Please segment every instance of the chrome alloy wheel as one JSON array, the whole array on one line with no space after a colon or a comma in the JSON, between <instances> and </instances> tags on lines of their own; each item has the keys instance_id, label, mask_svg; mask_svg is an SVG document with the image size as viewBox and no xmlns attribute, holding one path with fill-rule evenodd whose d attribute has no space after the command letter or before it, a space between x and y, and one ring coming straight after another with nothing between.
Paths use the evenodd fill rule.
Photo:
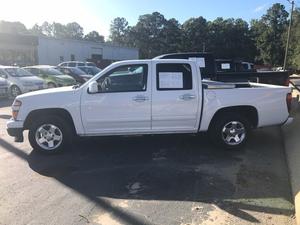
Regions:
<instances>
[{"instance_id":1,"label":"chrome alloy wheel","mask_svg":"<svg viewBox=\"0 0 300 225\"><path fill-rule=\"evenodd\" d=\"M223 129L222 130L222 137L224 142L229 145L237 145L243 142L246 136L246 130L244 126L241 122L235 121L231 121L224 125Z\"/></svg>"},{"instance_id":2,"label":"chrome alloy wheel","mask_svg":"<svg viewBox=\"0 0 300 225\"><path fill-rule=\"evenodd\" d=\"M37 144L42 148L50 151L55 149L61 145L63 139L63 135L61 130L56 126L52 124L43 124L36 130L35 135L35 139Z\"/></svg>"}]
</instances>

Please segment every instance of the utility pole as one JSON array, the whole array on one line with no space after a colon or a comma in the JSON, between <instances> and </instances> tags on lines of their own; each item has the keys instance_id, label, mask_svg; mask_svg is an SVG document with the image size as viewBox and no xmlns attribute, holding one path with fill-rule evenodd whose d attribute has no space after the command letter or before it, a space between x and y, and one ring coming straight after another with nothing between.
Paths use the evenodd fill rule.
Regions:
<instances>
[{"instance_id":1,"label":"utility pole","mask_svg":"<svg viewBox=\"0 0 300 225\"><path fill-rule=\"evenodd\" d=\"M283 70L286 70L286 66L288 53L289 48L290 36L291 29L292 23L293 14L294 6L294 0L290 1L290 0L287 1L292 4L290 19L289 23L288 32L286 47L285 52L284 63Z\"/></svg>"}]
</instances>

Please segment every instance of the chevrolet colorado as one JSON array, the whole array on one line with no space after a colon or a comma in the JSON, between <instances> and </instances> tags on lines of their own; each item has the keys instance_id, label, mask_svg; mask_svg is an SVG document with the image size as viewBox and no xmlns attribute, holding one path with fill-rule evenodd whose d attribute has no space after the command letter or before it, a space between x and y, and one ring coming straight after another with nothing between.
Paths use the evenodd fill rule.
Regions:
<instances>
[{"instance_id":1,"label":"chevrolet colorado","mask_svg":"<svg viewBox=\"0 0 300 225\"><path fill-rule=\"evenodd\" d=\"M280 125L289 123L293 120L289 116L289 109L291 98L291 89L287 87L254 83L226 83L202 80L200 69L194 60L176 59L154 59L150 60L132 60L113 63L81 86L64 87L33 92L17 96L12 106L12 117L7 123L7 130L10 135L15 137L16 141L23 141L23 130L29 130L29 140L32 147L43 152L50 153L61 152L71 141L74 136L135 135L139 134L194 133L207 131L214 142L225 148L238 148L245 144L251 129L274 125Z\"/></svg>"}]
</instances>

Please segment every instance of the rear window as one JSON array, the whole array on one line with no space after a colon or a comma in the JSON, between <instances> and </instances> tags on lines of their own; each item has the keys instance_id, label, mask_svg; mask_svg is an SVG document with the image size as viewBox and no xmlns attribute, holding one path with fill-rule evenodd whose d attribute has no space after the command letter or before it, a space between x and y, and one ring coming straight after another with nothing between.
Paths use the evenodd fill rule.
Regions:
<instances>
[{"instance_id":1,"label":"rear window","mask_svg":"<svg viewBox=\"0 0 300 225\"><path fill-rule=\"evenodd\" d=\"M170 64L157 64L156 69L157 72L156 77L157 90L163 91L170 90L188 90L192 89L192 73L191 66L188 64L181 64L174 63Z\"/></svg>"}]
</instances>

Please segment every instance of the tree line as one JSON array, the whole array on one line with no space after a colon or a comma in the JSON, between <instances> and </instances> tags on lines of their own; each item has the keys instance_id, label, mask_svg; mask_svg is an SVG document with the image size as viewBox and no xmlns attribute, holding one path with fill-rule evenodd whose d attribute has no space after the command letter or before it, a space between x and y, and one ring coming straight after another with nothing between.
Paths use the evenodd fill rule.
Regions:
<instances>
[{"instance_id":1,"label":"tree line","mask_svg":"<svg viewBox=\"0 0 300 225\"><path fill-rule=\"evenodd\" d=\"M214 53L215 57L219 58L240 59L246 60L260 64L268 64L272 66L281 66L283 65L289 19L289 14L282 4L277 3L272 5L260 19L251 20L250 24L242 19L232 19L234 18L224 19L220 17L212 21L208 21L201 16L196 18L190 18L181 25L175 18L167 19L161 14L157 12L140 16L135 26L129 26L125 18L116 18L112 21L110 31L110 41L127 46L139 48L141 58L151 58L158 55L173 52L205 51ZM288 64L289 68L300 68L300 8L296 8L293 17L293 22L291 39L289 51Z\"/></svg>"},{"instance_id":2,"label":"tree line","mask_svg":"<svg viewBox=\"0 0 300 225\"><path fill-rule=\"evenodd\" d=\"M92 31L84 35L84 29L76 22L69 23L65 24L57 23L58 22L49 23L46 21L42 23L42 25L35 24L32 28L28 29L20 22L14 22L0 21L0 32L6 33L27 34L40 36L44 36L56 38L64 38L69 39L86 40L91 41L104 42L104 36L100 35L97 31Z\"/></svg>"},{"instance_id":3,"label":"tree line","mask_svg":"<svg viewBox=\"0 0 300 225\"><path fill-rule=\"evenodd\" d=\"M271 6L261 18L249 21L250 23L240 18L236 19L231 18L225 19L219 17L212 21L207 20L201 16L196 18L191 18L181 24L174 18L166 19L160 12L154 12L150 14L141 15L135 25L129 26L128 21L124 18L117 17L111 22L109 39L105 42L125 46L138 48L140 52L140 58L151 58L161 54L177 52L212 52L217 58L241 59L261 64L268 64L272 66L282 66L284 58L289 20L289 14L282 4L276 3ZM10 22L0 21L0 32L30 34L58 38L66 38L104 42L104 37L96 31L92 31L85 35L83 29L78 23L74 22L66 24L45 22L41 25L35 24L32 28L28 29L20 22ZM290 46L287 65L291 68L300 68L300 8L296 8L293 15L293 21Z\"/></svg>"}]
</instances>

